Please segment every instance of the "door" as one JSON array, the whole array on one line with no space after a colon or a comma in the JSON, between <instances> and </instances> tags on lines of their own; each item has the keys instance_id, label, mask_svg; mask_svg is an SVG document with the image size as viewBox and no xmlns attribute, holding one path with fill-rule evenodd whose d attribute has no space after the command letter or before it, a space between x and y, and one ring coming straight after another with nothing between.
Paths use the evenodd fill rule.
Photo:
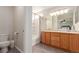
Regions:
<instances>
[{"instance_id":1,"label":"door","mask_svg":"<svg viewBox=\"0 0 79 59\"><path fill-rule=\"evenodd\" d=\"M45 37L45 32L41 32L41 42L44 43L45 43L46 39L45 41L46 37L45 39L46 35Z\"/></svg>"},{"instance_id":2,"label":"door","mask_svg":"<svg viewBox=\"0 0 79 59\"><path fill-rule=\"evenodd\" d=\"M47 43L45 44L50 44L51 37L51 33L49 32L47 32L45 33L46 37L45 35L46 39L45 42Z\"/></svg>"},{"instance_id":3,"label":"door","mask_svg":"<svg viewBox=\"0 0 79 59\"><path fill-rule=\"evenodd\" d=\"M68 33L61 33L60 42L60 47L65 49L69 49L69 47L70 37Z\"/></svg>"},{"instance_id":4,"label":"door","mask_svg":"<svg viewBox=\"0 0 79 59\"><path fill-rule=\"evenodd\" d=\"M51 45L53 46L60 47L60 37L59 33L53 32L51 32Z\"/></svg>"},{"instance_id":5,"label":"door","mask_svg":"<svg viewBox=\"0 0 79 59\"><path fill-rule=\"evenodd\" d=\"M79 34L70 34L70 50L75 52L79 52Z\"/></svg>"}]
</instances>

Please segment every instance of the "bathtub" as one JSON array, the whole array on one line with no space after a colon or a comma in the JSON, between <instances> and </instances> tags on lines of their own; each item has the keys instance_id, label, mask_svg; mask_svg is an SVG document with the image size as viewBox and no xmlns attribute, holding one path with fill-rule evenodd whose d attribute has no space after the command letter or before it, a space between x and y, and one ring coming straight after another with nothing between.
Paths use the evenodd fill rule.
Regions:
<instances>
[{"instance_id":1,"label":"bathtub","mask_svg":"<svg viewBox=\"0 0 79 59\"><path fill-rule=\"evenodd\" d=\"M32 37L32 46L36 45L36 44L40 43L39 35L37 35L33 34Z\"/></svg>"}]
</instances>

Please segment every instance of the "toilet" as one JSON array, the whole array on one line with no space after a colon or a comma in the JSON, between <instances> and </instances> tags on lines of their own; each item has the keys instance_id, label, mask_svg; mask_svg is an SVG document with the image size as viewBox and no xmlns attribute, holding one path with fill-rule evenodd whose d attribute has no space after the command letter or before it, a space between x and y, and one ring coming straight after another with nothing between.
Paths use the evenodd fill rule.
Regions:
<instances>
[{"instance_id":1,"label":"toilet","mask_svg":"<svg viewBox=\"0 0 79 59\"><path fill-rule=\"evenodd\" d=\"M8 35L6 34L0 34L0 50L1 48L0 52L3 53L9 52L8 51L8 46L10 45L10 41L8 39Z\"/></svg>"},{"instance_id":2,"label":"toilet","mask_svg":"<svg viewBox=\"0 0 79 59\"><path fill-rule=\"evenodd\" d=\"M5 42L0 42L0 46L1 50L0 52L3 53L9 52L8 51L8 46L10 45L10 41L3 41Z\"/></svg>"}]
</instances>

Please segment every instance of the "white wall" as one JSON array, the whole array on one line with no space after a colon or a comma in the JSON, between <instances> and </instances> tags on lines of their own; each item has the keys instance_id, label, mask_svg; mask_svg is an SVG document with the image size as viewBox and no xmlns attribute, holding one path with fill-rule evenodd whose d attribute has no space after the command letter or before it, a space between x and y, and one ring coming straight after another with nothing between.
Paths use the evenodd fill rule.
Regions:
<instances>
[{"instance_id":1,"label":"white wall","mask_svg":"<svg viewBox=\"0 0 79 59\"><path fill-rule=\"evenodd\" d=\"M8 6L4 7L5 6L1 7L0 5L0 34L9 34L9 39L13 39L12 38L13 33L12 35L13 32L13 7L6 7Z\"/></svg>"},{"instance_id":2,"label":"white wall","mask_svg":"<svg viewBox=\"0 0 79 59\"><path fill-rule=\"evenodd\" d=\"M23 52L23 36L24 24L24 16L25 18L24 13L24 7L20 7L22 6L18 7L15 7L14 10L14 14L15 18L14 23L14 33L17 32L19 34L14 36L16 36L15 39L15 46Z\"/></svg>"},{"instance_id":3,"label":"white wall","mask_svg":"<svg viewBox=\"0 0 79 59\"><path fill-rule=\"evenodd\" d=\"M32 48L32 41L31 43L32 39L30 33L30 32L33 33L29 30L32 30L28 28L31 28L32 25L30 24L33 23L29 20L33 20L30 18L32 18L32 14L30 13L32 13L32 9L31 8L33 7L27 7L19 6L18 8L18 6L14 8L14 13L15 17L14 24L14 32L17 32L18 34L17 39L15 39L15 46L22 52L31 52ZM30 27L30 25L31 25L31 26Z\"/></svg>"}]
</instances>

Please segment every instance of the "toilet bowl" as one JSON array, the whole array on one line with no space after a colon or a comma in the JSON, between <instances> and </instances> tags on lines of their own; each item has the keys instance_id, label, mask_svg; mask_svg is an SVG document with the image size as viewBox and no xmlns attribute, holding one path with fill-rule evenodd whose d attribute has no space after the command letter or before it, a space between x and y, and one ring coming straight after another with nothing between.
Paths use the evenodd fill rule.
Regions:
<instances>
[{"instance_id":1,"label":"toilet bowl","mask_svg":"<svg viewBox=\"0 0 79 59\"><path fill-rule=\"evenodd\" d=\"M1 48L0 52L4 53L8 52L8 46L10 45L10 41L8 41L8 35L6 34L0 34L0 50Z\"/></svg>"},{"instance_id":2,"label":"toilet bowl","mask_svg":"<svg viewBox=\"0 0 79 59\"><path fill-rule=\"evenodd\" d=\"M0 52L4 53L8 52L8 46L10 45L10 41L3 41L5 42L0 42L0 46L1 50Z\"/></svg>"}]
</instances>

